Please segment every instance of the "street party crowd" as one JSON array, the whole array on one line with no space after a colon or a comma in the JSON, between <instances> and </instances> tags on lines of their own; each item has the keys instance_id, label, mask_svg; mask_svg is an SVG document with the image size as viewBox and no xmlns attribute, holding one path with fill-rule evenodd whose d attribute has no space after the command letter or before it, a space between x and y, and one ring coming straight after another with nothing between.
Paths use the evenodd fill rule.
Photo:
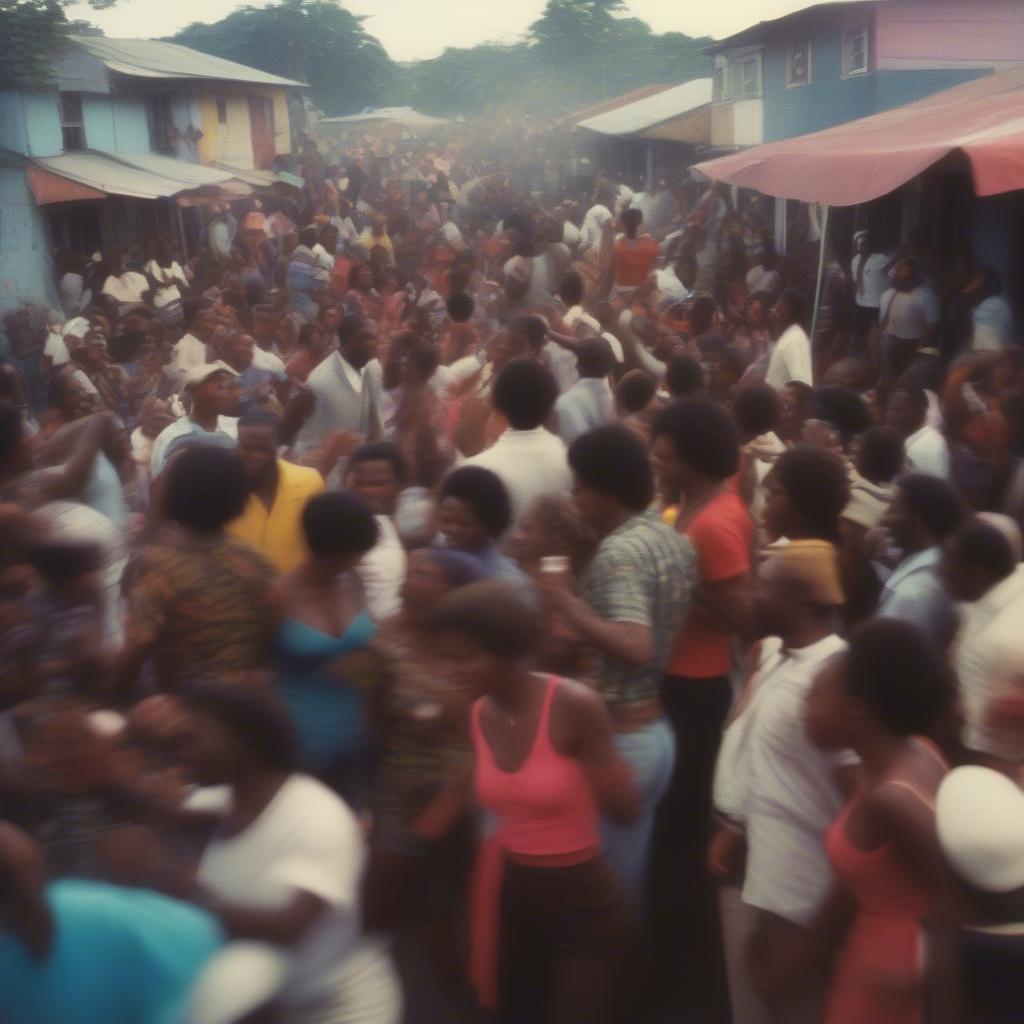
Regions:
<instances>
[{"instance_id":1,"label":"street party crowd","mask_svg":"<svg viewBox=\"0 0 1024 1024\"><path fill-rule=\"evenodd\" d=\"M546 173L543 157L461 127L435 139L366 131L327 155L307 136L297 155L303 186L207 207L199 246L187 255L171 237L144 237L120 251L56 254L52 309L28 304L5 312L0 337L0 1019L11 1024L392 1024L421 1021L899 1024L1024 1021L1024 359L1000 276L969 253L937 253L917 231L889 252L863 231L844 253L800 238L778 253L762 198L686 175L639 184L605 172L567 182Z\"/></svg>"}]
</instances>

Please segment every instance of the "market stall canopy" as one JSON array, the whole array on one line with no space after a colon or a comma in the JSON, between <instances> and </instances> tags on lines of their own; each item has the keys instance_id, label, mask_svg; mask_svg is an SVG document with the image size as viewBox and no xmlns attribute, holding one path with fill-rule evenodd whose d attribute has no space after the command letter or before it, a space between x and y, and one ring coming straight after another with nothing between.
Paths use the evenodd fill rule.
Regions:
<instances>
[{"instance_id":1,"label":"market stall canopy","mask_svg":"<svg viewBox=\"0 0 1024 1024\"><path fill-rule=\"evenodd\" d=\"M305 83L282 77L172 43L149 39L116 39L101 37L71 35L70 40L99 61L110 71L124 76L160 79L186 79L237 82L258 85L296 87L306 88Z\"/></svg>"},{"instance_id":2,"label":"market stall canopy","mask_svg":"<svg viewBox=\"0 0 1024 1024\"><path fill-rule=\"evenodd\" d=\"M707 177L774 196L838 206L851 206L887 195L952 153L961 152L969 163L977 196L989 196L1024 188L1024 64L944 91L914 103L804 136L760 145L738 153L695 165Z\"/></svg>"},{"instance_id":3,"label":"market stall canopy","mask_svg":"<svg viewBox=\"0 0 1024 1024\"><path fill-rule=\"evenodd\" d=\"M365 110L359 114L344 116L321 118L321 125L332 125L342 127L350 126L354 127L387 123L411 130L437 128L449 125L451 122L443 118L438 118L423 114L410 107L392 107Z\"/></svg>"},{"instance_id":4,"label":"market stall canopy","mask_svg":"<svg viewBox=\"0 0 1024 1024\"><path fill-rule=\"evenodd\" d=\"M710 110L713 84L711 78L703 78L665 89L654 94L577 122L576 127L604 135L698 143L707 143L710 139Z\"/></svg>"},{"instance_id":5,"label":"market stall canopy","mask_svg":"<svg viewBox=\"0 0 1024 1024\"><path fill-rule=\"evenodd\" d=\"M100 151L87 150L36 158L32 165L46 173L46 178L38 177L36 186L30 173L29 181L38 205L82 199L95 199L113 195L144 199L170 198L182 193L199 189L225 191L231 195L246 194L251 190L227 172L153 154L113 154ZM72 188L56 189L50 179L55 177L90 191L88 195Z\"/></svg>"}]
</instances>

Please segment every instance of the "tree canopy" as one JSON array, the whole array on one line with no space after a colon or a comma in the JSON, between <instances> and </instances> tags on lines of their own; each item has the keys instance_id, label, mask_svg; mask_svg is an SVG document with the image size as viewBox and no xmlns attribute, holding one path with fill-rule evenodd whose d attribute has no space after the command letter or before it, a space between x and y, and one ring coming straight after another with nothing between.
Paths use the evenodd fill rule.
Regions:
<instances>
[{"instance_id":1,"label":"tree canopy","mask_svg":"<svg viewBox=\"0 0 1024 1024\"><path fill-rule=\"evenodd\" d=\"M274 73L307 81L314 104L328 115L355 113L367 107L402 103L431 114L472 116L496 108L543 113L561 113L653 83L675 84L711 73L711 59L700 51L711 40L691 38L680 33L654 34L642 20L621 17L625 0L550 0L523 42L506 45L487 43L469 48L449 48L437 58L403 65L393 63L380 43L365 30L362 19L329 0L281 0L265 8L245 6L215 24L194 23L171 39L175 42Z\"/></svg>"},{"instance_id":2,"label":"tree canopy","mask_svg":"<svg viewBox=\"0 0 1024 1024\"><path fill-rule=\"evenodd\" d=\"M351 113L392 100L397 69L380 43L363 29L362 19L330 0L283 0L266 7L244 6L214 24L194 23L173 37L170 41L276 74L308 82L314 103L328 114Z\"/></svg>"}]
</instances>

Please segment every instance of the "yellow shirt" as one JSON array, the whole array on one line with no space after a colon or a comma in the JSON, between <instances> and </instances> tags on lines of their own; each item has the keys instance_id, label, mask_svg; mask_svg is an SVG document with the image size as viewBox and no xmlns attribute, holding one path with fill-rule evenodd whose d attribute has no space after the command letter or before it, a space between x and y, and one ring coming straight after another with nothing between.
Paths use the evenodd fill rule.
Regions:
<instances>
[{"instance_id":1,"label":"yellow shirt","mask_svg":"<svg viewBox=\"0 0 1024 1024\"><path fill-rule=\"evenodd\" d=\"M286 572L296 567L306 559L308 551L301 528L302 513L308 501L324 490L324 481L315 469L300 466L278 459L278 485L272 507L268 509L256 494L250 495L242 514L226 526L227 532L260 551L279 572Z\"/></svg>"}]
</instances>

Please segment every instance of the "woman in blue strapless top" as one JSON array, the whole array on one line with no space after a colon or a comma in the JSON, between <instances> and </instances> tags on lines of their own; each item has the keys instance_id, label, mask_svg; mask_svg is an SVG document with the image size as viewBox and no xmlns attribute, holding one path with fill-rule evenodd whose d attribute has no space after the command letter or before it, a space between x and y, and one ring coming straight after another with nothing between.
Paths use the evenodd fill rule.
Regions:
<instances>
[{"instance_id":1,"label":"woman in blue strapless top","mask_svg":"<svg viewBox=\"0 0 1024 1024\"><path fill-rule=\"evenodd\" d=\"M357 807L365 790L374 754L365 690L358 685L357 670L349 656L367 648L377 630L366 609L362 585L355 567L377 540L376 520L355 495L327 492L311 500L303 512L303 528L310 555L307 561L281 579L280 588L285 617L275 640L278 691L289 709L298 733L304 770L322 779Z\"/></svg>"}]
</instances>

